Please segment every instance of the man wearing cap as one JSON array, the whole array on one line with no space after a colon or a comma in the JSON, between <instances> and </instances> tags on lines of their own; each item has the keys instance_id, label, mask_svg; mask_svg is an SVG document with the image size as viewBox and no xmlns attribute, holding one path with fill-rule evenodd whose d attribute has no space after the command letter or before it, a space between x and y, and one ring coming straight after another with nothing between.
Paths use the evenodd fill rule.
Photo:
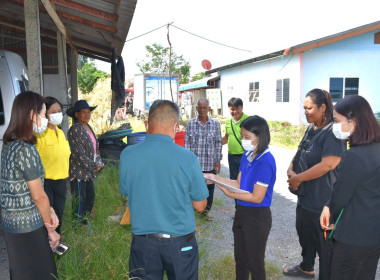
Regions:
<instances>
[{"instance_id":1,"label":"man wearing cap","mask_svg":"<svg viewBox=\"0 0 380 280\"><path fill-rule=\"evenodd\" d=\"M208 173L219 174L221 166L220 162L222 158L222 141L220 125L218 121L209 117L208 112L210 111L209 100L205 98L198 98L196 109L199 116L189 121L186 126L185 139L185 148L191 150L198 158L203 173ZM212 207L215 184L212 183L207 185L209 192L209 196L207 199L207 205L206 210L201 213L208 221L212 221L212 219L208 214Z\"/></svg>"},{"instance_id":2,"label":"man wearing cap","mask_svg":"<svg viewBox=\"0 0 380 280\"><path fill-rule=\"evenodd\" d=\"M156 100L150 107L147 128L147 136L144 142L124 148L120 158L119 181L121 194L127 196L130 210L133 237L131 247L129 263L129 277L135 279L162 279L165 271L169 279L198 279L198 247L195 235L195 220L194 209L199 212L203 211L207 203L208 190L197 157L190 151L174 143L174 139L179 122L179 107L171 101L165 100Z\"/></svg>"},{"instance_id":3,"label":"man wearing cap","mask_svg":"<svg viewBox=\"0 0 380 280\"><path fill-rule=\"evenodd\" d=\"M235 180L237 179L239 172L240 163L242 155L244 152L241 142L241 132L240 123L250 116L243 113L243 101L239 98L234 97L228 101L228 105L232 118L226 122L225 126L226 132L222 140L224 145L228 143L228 159L230 175L230 179Z\"/></svg>"},{"instance_id":4,"label":"man wearing cap","mask_svg":"<svg viewBox=\"0 0 380 280\"><path fill-rule=\"evenodd\" d=\"M69 174L72 198L72 215L74 220L84 225L88 224L87 218L91 213L94 204L95 196L94 180L97 173L104 165L100 157L99 149L99 145L94 132L89 123L91 116L91 111L95 109L98 106L90 107L86 100L78 100L74 105L66 111L67 115L73 118L73 123L68 132L68 141L70 146L71 152L69 163Z\"/></svg>"}]
</instances>

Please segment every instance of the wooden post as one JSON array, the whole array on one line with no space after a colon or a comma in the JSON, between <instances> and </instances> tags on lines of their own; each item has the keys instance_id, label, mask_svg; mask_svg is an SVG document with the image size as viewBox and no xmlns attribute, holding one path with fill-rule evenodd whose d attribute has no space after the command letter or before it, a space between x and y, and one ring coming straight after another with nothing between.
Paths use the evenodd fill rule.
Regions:
<instances>
[{"instance_id":1,"label":"wooden post","mask_svg":"<svg viewBox=\"0 0 380 280\"><path fill-rule=\"evenodd\" d=\"M40 94L43 95L43 77L42 70L41 47L40 34L39 11L39 4L38 0L24 0L24 7L25 29L26 38L27 60L28 76L29 84L28 89Z\"/></svg>"}]
</instances>

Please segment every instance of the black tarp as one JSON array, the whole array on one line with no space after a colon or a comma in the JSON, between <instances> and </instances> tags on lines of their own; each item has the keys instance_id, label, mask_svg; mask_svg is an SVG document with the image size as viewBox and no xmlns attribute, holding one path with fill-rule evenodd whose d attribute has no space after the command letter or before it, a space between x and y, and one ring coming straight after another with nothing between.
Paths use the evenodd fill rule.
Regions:
<instances>
[{"instance_id":1,"label":"black tarp","mask_svg":"<svg viewBox=\"0 0 380 280\"><path fill-rule=\"evenodd\" d=\"M125 74L124 63L121 55L116 64L115 56L113 51L111 59L111 87L112 91L111 108L111 118L110 122L112 125L116 111L119 106L124 103L125 95L125 85L124 87L125 79Z\"/></svg>"}]
</instances>

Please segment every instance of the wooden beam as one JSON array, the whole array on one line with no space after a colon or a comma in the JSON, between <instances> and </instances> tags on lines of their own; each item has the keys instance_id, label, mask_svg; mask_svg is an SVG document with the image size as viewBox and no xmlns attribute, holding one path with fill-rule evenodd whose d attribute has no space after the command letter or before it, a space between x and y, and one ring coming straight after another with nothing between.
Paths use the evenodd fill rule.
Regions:
<instances>
[{"instance_id":1,"label":"wooden beam","mask_svg":"<svg viewBox=\"0 0 380 280\"><path fill-rule=\"evenodd\" d=\"M112 14L86 5L75 2L68 0L51 0L51 2L57 5L76 10L77 11L100 18L113 22L117 22L118 18L117 14Z\"/></svg>"},{"instance_id":2,"label":"wooden beam","mask_svg":"<svg viewBox=\"0 0 380 280\"><path fill-rule=\"evenodd\" d=\"M78 53L71 39L71 37L69 33L66 29L66 28L60 19L57 13L49 0L41 0L47 12L56 25L57 27L64 36L69 43L71 47L74 51L77 56L78 54Z\"/></svg>"},{"instance_id":3,"label":"wooden beam","mask_svg":"<svg viewBox=\"0 0 380 280\"><path fill-rule=\"evenodd\" d=\"M117 32L117 28L109 26L102 24L73 15L69 13L60 11L55 11L54 7L52 6L51 2L56 1L54 0L42 0L40 1L44 4L39 6L40 11L43 12L47 12L53 20L55 22L53 17L52 16L49 11L49 10L53 9L59 19L58 15L62 18L64 18L70 21L76 22L93 28L108 32L114 34L118 33ZM24 1L25 0L7 0L21 5L23 5ZM48 9L45 5L45 2L49 3L51 8ZM64 34L65 34L61 29L59 30ZM56 23L57 27L59 28L58 24ZM61 24L63 25L62 21Z\"/></svg>"},{"instance_id":4,"label":"wooden beam","mask_svg":"<svg viewBox=\"0 0 380 280\"><path fill-rule=\"evenodd\" d=\"M26 48L12 48L6 47L3 49L17 53L27 53L27 52ZM41 52L44 53L57 53L57 49L42 49ZM50 47L52 47L51 45Z\"/></svg>"},{"instance_id":5,"label":"wooden beam","mask_svg":"<svg viewBox=\"0 0 380 280\"><path fill-rule=\"evenodd\" d=\"M109 26L102 24L76 16L73 15L65 12L57 11L59 12L57 12L60 17L73 22L76 22L83 25L89 26L89 27L97 29L108 32L112 34L116 34L117 32L117 28ZM45 1L47 0L43 0Z\"/></svg>"},{"instance_id":6,"label":"wooden beam","mask_svg":"<svg viewBox=\"0 0 380 280\"><path fill-rule=\"evenodd\" d=\"M80 38L75 37L71 37L72 41L75 42L77 50L80 46L82 50L90 51L94 51L95 56L100 54L104 55L108 57L111 51L109 47L91 42ZM20 34L25 35L25 28L22 22L5 17L0 15L0 28L2 29L11 31ZM41 37L48 40L52 42L56 42L56 31L52 30L44 29L41 32Z\"/></svg>"},{"instance_id":7,"label":"wooden beam","mask_svg":"<svg viewBox=\"0 0 380 280\"><path fill-rule=\"evenodd\" d=\"M102 56L97 56L92 53L94 52L89 53L84 51L79 50L79 53L87 57L88 57L100 60L106 62L111 62L110 58Z\"/></svg>"}]
</instances>

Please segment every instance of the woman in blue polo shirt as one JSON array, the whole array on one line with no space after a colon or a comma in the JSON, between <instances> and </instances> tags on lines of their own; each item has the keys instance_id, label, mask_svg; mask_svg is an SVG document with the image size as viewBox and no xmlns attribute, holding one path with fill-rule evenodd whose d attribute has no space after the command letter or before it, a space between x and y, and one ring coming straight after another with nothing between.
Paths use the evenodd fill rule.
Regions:
<instances>
[{"instance_id":1,"label":"woman in blue polo shirt","mask_svg":"<svg viewBox=\"0 0 380 280\"><path fill-rule=\"evenodd\" d=\"M233 226L234 240L234 251L236 266L236 280L248 280L250 273L253 280L262 280L266 279L265 268L265 250L268 237L272 224L272 220L270 207L272 200L273 189L276 178L276 165L275 160L268 148L270 140L270 134L268 125L265 119L259 116L251 116L244 120L241 125L242 144L245 151L242 158L237 180L230 180L222 178L213 174L203 174L207 178L211 178L248 192L242 193L232 192L221 186L216 183L219 188L228 196L237 200L237 206L235 214Z\"/></svg>"}]
</instances>

